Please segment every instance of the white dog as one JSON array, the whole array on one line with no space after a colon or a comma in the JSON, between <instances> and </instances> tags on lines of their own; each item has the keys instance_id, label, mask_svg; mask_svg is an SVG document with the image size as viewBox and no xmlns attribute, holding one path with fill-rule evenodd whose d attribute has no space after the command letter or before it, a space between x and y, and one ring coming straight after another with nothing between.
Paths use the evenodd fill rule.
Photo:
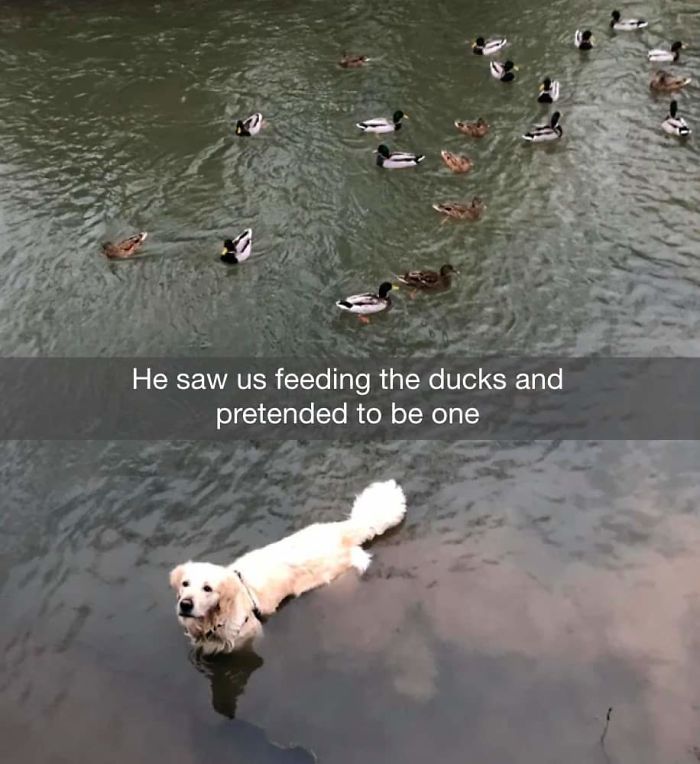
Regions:
<instances>
[{"instance_id":1,"label":"white dog","mask_svg":"<svg viewBox=\"0 0 700 764\"><path fill-rule=\"evenodd\" d=\"M191 561L177 567L170 574L170 584L177 592L177 616L190 641L204 653L229 652L235 650L262 632L262 618L275 612L280 603L289 596L297 596L320 585L328 583L353 566L361 573L367 569L372 557L360 546L401 522L406 510L404 493L394 480L370 485L356 498L349 519L343 521L314 524L284 539L244 555L229 566Z\"/></svg>"}]
</instances>

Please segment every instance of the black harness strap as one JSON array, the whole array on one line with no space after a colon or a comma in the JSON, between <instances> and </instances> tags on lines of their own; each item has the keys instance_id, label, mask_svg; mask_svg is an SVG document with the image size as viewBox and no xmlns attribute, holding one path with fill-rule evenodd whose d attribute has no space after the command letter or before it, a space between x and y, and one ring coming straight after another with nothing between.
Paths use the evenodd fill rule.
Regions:
<instances>
[{"instance_id":1,"label":"black harness strap","mask_svg":"<svg viewBox=\"0 0 700 764\"><path fill-rule=\"evenodd\" d=\"M242 575L238 570L234 570L246 592L253 606L252 612L258 621L262 623L264 619L264 617L257 605L256 601L251 592Z\"/></svg>"}]
</instances>

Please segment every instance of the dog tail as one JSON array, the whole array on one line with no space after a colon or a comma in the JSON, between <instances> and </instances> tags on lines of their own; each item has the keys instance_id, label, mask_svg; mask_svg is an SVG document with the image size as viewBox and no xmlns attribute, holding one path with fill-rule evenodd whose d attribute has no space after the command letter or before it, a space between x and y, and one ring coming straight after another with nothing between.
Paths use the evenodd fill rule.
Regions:
<instances>
[{"instance_id":1,"label":"dog tail","mask_svg":"<svg viewBox=\"0 0 700 764\"><path fill-rule=\"evenodd\" d=\"M376 482L367 487L355 500L348 523L350 530L350 540L353 545L360 545L384 533L390 528L399 524L405 516L406 508L406 502L403 490L393 479L385 482Z\"/></svg>"}]
</instances>

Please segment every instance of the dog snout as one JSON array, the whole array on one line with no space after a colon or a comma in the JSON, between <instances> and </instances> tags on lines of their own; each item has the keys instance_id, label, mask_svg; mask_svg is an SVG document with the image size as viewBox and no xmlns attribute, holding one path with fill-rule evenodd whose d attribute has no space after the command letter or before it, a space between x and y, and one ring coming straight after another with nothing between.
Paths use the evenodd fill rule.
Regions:
<instances>
[{"instance_id":1,"label":"dog snout","mask_svg":"<svg viewBox=\"0 0 700 764\"><path fill-rule=\"evenodd\" d=\"M193 600L189 598L184 598L180 600L179 607L180 613L184 615L188 615L192 613L194 606Z\"/></svg>"}]
</instances>

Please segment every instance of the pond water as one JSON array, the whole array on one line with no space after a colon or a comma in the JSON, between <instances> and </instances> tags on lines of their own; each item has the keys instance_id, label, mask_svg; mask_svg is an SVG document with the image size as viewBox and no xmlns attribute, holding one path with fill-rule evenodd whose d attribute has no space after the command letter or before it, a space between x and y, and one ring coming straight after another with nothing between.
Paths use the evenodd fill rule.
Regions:
<instances>
[{"instance_id":1,"label":"pond water","mask_svg":"<svg viewBox=\"0 0 700 764\"><path fill-rule=\"evenodd\" d=\"M649 95L646 49L681 38L690 44L677 71L698 77L700 20L695 0L624 3L621 11L650 18L650 29L635 35L609 34L610 4L578 0L545 3L439 0L433 3L212 0L7 2L0 5L2 188L0 206L0 337L5 355L323 356L338 352L354 356L504 353L698 355L700 250L698 142L678 143L659 130L670 100ZM700 737L698 464L700 448L694 443L289 443L8 443L1 445L0 586L0 727L7 756L17 762L302 762L467 762L693 762ZM405 486L409 507L406 523L373 545L374 563L362 581L351 575L284 607L268 624L255 653L202 664L190 656L177 624L166 572L188 557L223 562L312 522L337 519L369 480L391 477ZM394 309L365 326L334 309L335 299L375 286L398 269L439 266L445 261L461 270L450 291L413 300L397 294ZM420 169L385 173L374 166L375 138L358 134L354 122L401 108L412 118L389 145L428 155ZM548 74L561 80L564 140L548 149L524 146L519 135L546 113L535 101L538 82ZM507 35L519 73L511 87L496 82L464 42L478 35ZM480 222L442 223L430 204L480 195L489 207ZM120 264L104 261L99 243L140 230L150 232L141 257ZM254 256L240 269L218 263L221 240L248 226L254 228ZM235 140L232 121L260 109L270 125L254 140ZM492 123L490 136L475 142L455 132L453 120L480 116ZM469 153L476 165L466 176L451 175L438 158L442 148ZM578 26L593 28L600 46L585 58L571 44ZM678 99L688 122L700 129L696 84ZM343 71L336 62L345 49L376 59L359 71Z\"/></svg>"}]
</instances>

